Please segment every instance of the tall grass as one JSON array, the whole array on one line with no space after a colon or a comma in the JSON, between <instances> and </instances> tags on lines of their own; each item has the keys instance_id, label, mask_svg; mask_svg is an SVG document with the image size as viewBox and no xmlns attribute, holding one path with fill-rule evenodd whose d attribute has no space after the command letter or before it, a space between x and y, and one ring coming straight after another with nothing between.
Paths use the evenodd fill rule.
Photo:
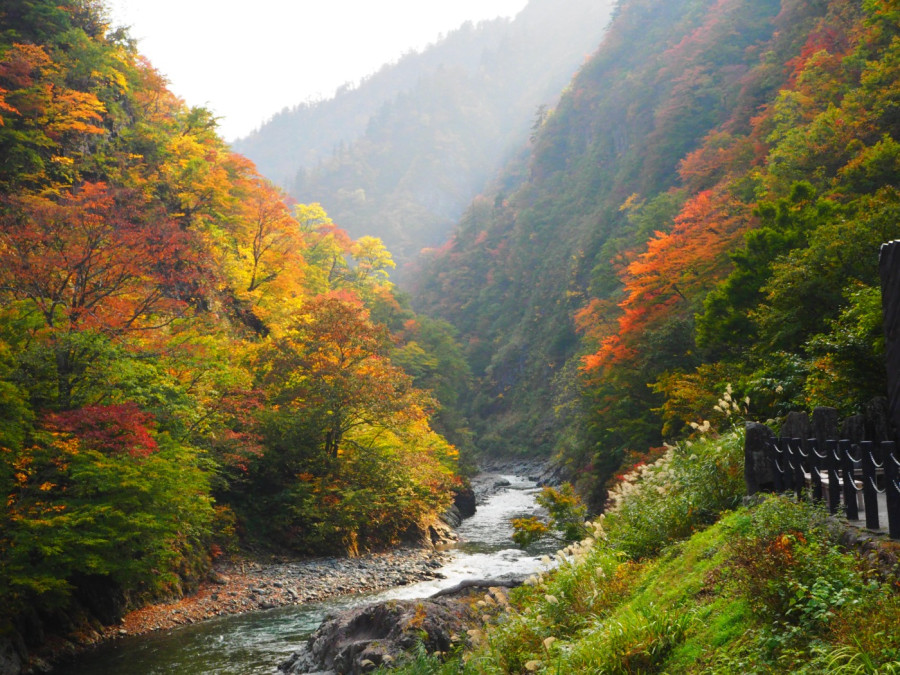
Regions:
<instances>
[{"instance_id":1,"label":"tall grass","mask_svg":"<svg viewBox=\"0 0 900 675\"><path fill-rule=\"evenodd\" d=\"M703 438L669 447L660 459L631 469L612 492L606 515L584 525L594 536L557 554L558 569L532 578L527 585L511 593L509 607L475 631L464 658L446 662L420 654L409 673L593 673L602 674L635 673L900 673L900 585L876 576L858 556L837 547L834 524L822 507L775 495L750 508L739 507L743 493L743 430L737 427L722 435L710 434L707 425L697 427Z\"/></svg>"},{"instance_id":2,"label":"tall grass","mask_svg":"<svg viewBox=\"0 0 900 675\"><path fill-rule=\"evenodd\" d=\"M601 520L609 545L621 550L633 559L656 555L667 545L715 522L722 512L738 505L744 493L743 466L743 429L735 429L722 436L706 437L694 442L687 441L667 448L667 452L654 463L639 466L624 476L611 492L609 508Z\"/></svg>"}]
</instances>

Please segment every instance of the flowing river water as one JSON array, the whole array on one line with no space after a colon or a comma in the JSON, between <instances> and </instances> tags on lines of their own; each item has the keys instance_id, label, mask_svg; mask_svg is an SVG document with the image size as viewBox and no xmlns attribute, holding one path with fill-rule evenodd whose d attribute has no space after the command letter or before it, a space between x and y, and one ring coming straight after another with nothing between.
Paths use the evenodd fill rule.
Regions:
<instances>
[{"instance_id":1,"label":"flowing river water","mask_svg":"<svg viewBox=\"0 0 900 675\"><path fill-rule=\"evenodd\" d=\"M522 477L500 475L510 483L477 507L476 514L463 522L457 531L460 542L441 571L443 578L395 588L377 594L343 597L316 604L286 607L218 618L168 631L121 639L105 645L54 671L66 675L244 675L277 673L277 665L287 659L327 615L341 610L388 599L404 599L425 597L465 580L528 575L547 567L539 560L545 551L531 550L525 553L512 544L510 518L532 515L537 508L535 498L538 491L534 483Z\"/></svg>"}]
</instances>

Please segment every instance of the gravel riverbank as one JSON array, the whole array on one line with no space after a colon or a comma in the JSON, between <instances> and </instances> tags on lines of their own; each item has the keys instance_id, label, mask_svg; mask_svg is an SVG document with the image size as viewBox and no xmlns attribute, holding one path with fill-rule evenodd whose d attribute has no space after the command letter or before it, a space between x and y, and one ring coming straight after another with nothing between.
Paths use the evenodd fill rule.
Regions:
<instances>
[{"instance_id":1,"label":"gravel riverbank","mask_svg":"<svg viewBox=\"0 0 900 675\"><path fill-rule=\"evenodd\" d=\"M100 643L124 637L166 630L219 617L291 605L311 604L338 597L365 594L443 577L441 570L450 555L428 545L436 543L433 531L431 536L422 538L424 546L403 547L386 553L369 554L355 558L338 557L264 561L248 559L218 563L196 592L175 601L151 605L128 613L119 624L99 630L88 629L66 640L53 640L42 653L49 663L75 654ZM507 475L533 476L545 484L552 483L554 477L543 462L515 461L494 462L472 480L473 502L481 504L509 484ZM445 545L456 536L447 528L439 537Z\"/></svg>"},{"instance_id":2,"label":"gravel riverbank","mask_svg":"<svg viewBox=\"0 0 900 675\"><path fill-rule=\"evenodd\" d=\"M266 563L247 561L218 564L197 592L172 603L156 604L128 613L119 625L110 627L90 641L100 641L126 635L135 635L198 622L218 616L291 605L313 603L339 596L367 593L441 577L440 569L447 554L432 550L412 548L402 548L387 553L371 554L355 558L320 558L298 561Z\"/></svg>"}]
</instances>

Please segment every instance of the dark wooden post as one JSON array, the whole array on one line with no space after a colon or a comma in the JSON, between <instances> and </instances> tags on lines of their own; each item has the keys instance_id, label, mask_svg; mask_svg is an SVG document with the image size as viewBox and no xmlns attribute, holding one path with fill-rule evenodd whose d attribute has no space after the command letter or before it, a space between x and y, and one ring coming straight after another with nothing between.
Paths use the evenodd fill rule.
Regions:
<instances>
[{"instance_id":1,"label":"dark wooden post","mask_svg":"<svg viewBox=\"0 0 900 675\"><path fill-rule=\"evenodd\" d=\"M876 462L873 455L874 449L874 443L870 441L864 441L860 444L862 456L864 501L866 516L866 527L875 530L879 529L878 497L876 479Z\"/></svg>"},{"instance_id":2,"label":"dark wooden post","mask_svg":"<svg viewBox=\"0 0 900 675\"><path fill-rule=\"evenodd\" d=\"M779 441L783 454L786 489L788 491L794 491L796 488L796 459L793 454L790 438L784 438Z\"/></svg>"},{"instance_id":3,"label":"dark wooden post","mask_svg":"<svg viewBox=\"0 0 900 675\"><path fill-rule=\"evenodd\" d=\"M841 494L840 483L840 460L838 440L826 440L826 450L825 467L827 472L828 486L828 504L830 513L836 514L840 506Z\"/></svg>"},{"instance_id":4,"label":"dark wooden post","mask_svg":"<svg viewBox=\"0 0 900 675\"><path fill-rule=\"evenodd\" d=\"M882 452L885 477L885 489L887 508L889 536L894 539L900 538L900 493L897 488L898 478L898 466L895 456L895 443L891 441L882 442Z\"/></svg>"},{"instance_id":5,"label":"dark wooden post","mask_svg":"<svg viewBox=\"0 0 900 675\"><path fill-rule=\"evenodd\" d=\"M812 471L813 495L814 500L824 500L823 482L821 478L821 472L828 472L831 467L828 451L828 440L838 438L839 417L838 412L835 408L825 407L817 407L813 412L811 422L813 438L809 441L809 451L814 471ZM836 494L837 486L833 481L828 483L829 505L832 494ZM826 473L828 482L832 478Z\"/></svg>"},{"instance_id":6,"label":"dark wooden post","mask_svg":"<svg viewBox=\"0 0 900 675\"><path fill-rule=\"evenodd\" d=\"M805 476L806 468L805 460L808 456L803 450L803 441L799 438L792 438L788 440L788 448L794 473L794 488L798 500L806 500L810 497Z\"/></svg>"},{"instance_id":7,"label":"dark wooden post","mask_svg":"<svg viewBox=\"0 0 900 675\"><path fill-rule=\"evenodd\" d=\"M882 302L886 343L886 360L887 373L889 438L896 441L897 432L900 427L900 241L894 241L882 245L880 253L879 265L882 293Z\"/></svg>"},{"instance_id":8,"label":"dark wooden post","mask_svg":"<svg viewBox=\"0 0 900 675\"><path fill-rule=\"evenodd\" d=\"M839 444L839 449L841 461L841 468L843 476L845 509L847 518L854 521L859 520L858 506L854 472L854 463L851 453L852 444L850 440L841 440Z\"/></svg>"},{"instance_id":9,"label":"dark wooden post","mask_svg":"<svg viewBox=\"0 0 900 675\"><path fill-rule=\"evenodd\" d=\"M790 485L787 481L786 470L787 472L787 456L783 451L781 445L781 441L773 438L768 441L768 448L769 454L773 468L774 488L775 492L779 494L790 489Z\"/></svg>"},{"instance_id":10,"label":"dark wooden post","mask_svg":"<svg viewBox=\"0 0 900 675\"><path fill-rule=\"evenodd\" d=\"M810 481L812 489L812 500L818 502L822 502L824 498L824 492L821 474L823 467L824 454L819 452L819 444L816 438L810 438L807 443L808 453L808 464L810 476Z\"/></svg>"}]
</instances>

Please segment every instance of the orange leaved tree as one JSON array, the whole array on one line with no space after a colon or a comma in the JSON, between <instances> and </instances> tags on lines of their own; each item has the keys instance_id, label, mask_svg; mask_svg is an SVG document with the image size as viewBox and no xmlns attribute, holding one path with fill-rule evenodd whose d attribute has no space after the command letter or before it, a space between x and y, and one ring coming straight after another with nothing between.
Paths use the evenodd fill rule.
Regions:
<instances>
[{"instance_id":1,"label":"orange leaved tree","mask_svg":"<svg viewBox=\"0 0 900 675\"><path fill-rule=\"evenodd\" d=\"M61 197L13 196L6 199L0 217L0 294L21 304L23 313L37 318L31 322L33 333L50 346L55 364L57 385L56 402L60 409L69 408L80 361L89 357L74 338L87 332L113 339L130 333L151 331L168 324L196 299L199 285L189 235L147 205L139 195L131 191L113 189L102 183L86 183L76 190L64 192Z\"/></svg>"}]
</instances>

